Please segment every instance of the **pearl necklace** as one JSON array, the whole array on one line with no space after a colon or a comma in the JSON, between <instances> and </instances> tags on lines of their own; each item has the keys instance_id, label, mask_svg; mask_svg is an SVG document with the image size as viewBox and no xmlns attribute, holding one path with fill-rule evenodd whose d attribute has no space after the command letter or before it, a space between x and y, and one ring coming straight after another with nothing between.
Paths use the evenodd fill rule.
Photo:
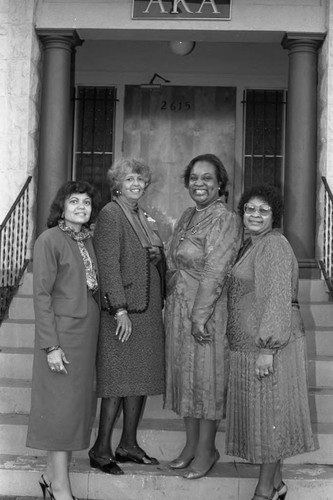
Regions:
<instances>
[{"instance_id":1,"label":"pearl necklace","mask_svg":"<svg viewBox=\"0 0 333 500\"><path fill-rule=\"evenodd\" d=\"M205 207L200 209L198 208L196 207L198 206L195 207L197 212L199 212L203 211L207 209L217 202L219 199L218 197L217 199L212 202L212 203Z\"/></svg>"}]
</instances>

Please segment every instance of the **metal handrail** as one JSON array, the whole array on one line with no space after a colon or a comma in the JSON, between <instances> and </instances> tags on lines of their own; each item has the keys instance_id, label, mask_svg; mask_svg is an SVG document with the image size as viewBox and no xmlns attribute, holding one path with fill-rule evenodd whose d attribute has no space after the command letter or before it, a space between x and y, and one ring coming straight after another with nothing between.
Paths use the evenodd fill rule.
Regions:
<instances>
[{"instance_id":1,"label":"metal handrail","mask_svg":"<svg viewBox=\"0 0 333 500\"><path fill-rule=\"evenodd\" d=\"M29 213L29 185L33 176L29 176L19 193L0 226L0 324L6 316L11 301L19 285L22 276L28 264L27 253Z\"/></svg>"},{"instance_id":2,"label":"metal handrail","mask_svg":"<svg viewBox=\"0 0 333 500\"><path fill-rule=\"evenodd\" d=\"M323 258L319 262L320 267L327 285L329 294L331 300L333 300L333 195L325 177L323 175L321 178L325 189L324 192L324 215L323 238Z\"/></svg>"}]
</instances>

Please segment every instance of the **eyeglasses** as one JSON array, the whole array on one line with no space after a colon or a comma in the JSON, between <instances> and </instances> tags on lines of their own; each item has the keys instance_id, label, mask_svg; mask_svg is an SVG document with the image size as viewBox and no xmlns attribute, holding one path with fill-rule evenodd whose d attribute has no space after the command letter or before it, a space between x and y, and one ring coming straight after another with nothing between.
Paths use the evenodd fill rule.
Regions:
<instances>
[{"instance_id":1,"label":"eyeglasses","mask_svg":"<svg viewBox=\"0 0 333 500\"><path fill-rule=\"evenodd\" d=\"M259 206L247 203L244 206L244 212L247 214L254 214L257 212L262 216L267 216L272 212L271 207L268 206L270 205L264 204L263 204Z\"/></svg>"}]
</instances>

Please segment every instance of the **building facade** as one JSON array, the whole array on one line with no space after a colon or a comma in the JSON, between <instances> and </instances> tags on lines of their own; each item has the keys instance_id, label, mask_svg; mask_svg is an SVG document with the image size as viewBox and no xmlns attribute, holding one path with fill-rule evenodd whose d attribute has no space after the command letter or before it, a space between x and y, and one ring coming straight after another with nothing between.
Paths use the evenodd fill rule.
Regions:
<instances>
[{"instance_id":1,"label":"building facade","mask_svg":"<svg viewBox=\"0 0 333 500\"><path fill-rule=\"evenodd\" d=\"M322 234L324 211L322 175L333 188L333 8L329 0L123 0L0 0L0 163L1 175L0 218L4 217L28 176L32 175L29 241L32 248L35 236L44 229L50 202L59 186L68 179L84 179L95 183L106 202L109 195L104 173L113 161L121 156L143 157L153 170L153 182L145 199L145 205L158 222L164 239L168 238L174 221L191 202L183 185L181 175L188 161L198 154L210 152L220 156L229 174L228 205L235 209L243 188L258 182L270 182L282 188L285 199L284 231L294 249L304 276L310 276L322 251Z\"/></svg>"}]
</instances>

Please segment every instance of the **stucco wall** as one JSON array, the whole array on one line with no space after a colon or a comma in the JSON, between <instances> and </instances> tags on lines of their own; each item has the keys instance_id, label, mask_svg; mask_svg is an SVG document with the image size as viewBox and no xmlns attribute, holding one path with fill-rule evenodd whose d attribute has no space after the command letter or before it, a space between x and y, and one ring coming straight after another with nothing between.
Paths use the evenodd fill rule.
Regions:
<instances>
[{"instance_id":1,"label":"stucco wall","mask_svg":"<svg viewBox=\"0 0 333 500\"><path fill-rule=\"evenodd\" d=\"M135 30L137 39L169 39L171 30L184 34L193 30L198 30L197 36L199 40L226 40L225 35L234 31L241 31L238 41L242 41L247 33L262 33L285 31L321 31L325 23L325 14L324 1L317 0L232 0L231 21L201 20L197 21L189 20L131 20L132 0L79 0L42 0L38 12L38 26L45 27L64 27L82 29L98 30L99 36L103 38L103 30L115 30L112 37L122 39L126 38L126 30ZM170 5L170 1L165 1L165 5Z\"/></svg>"},{"instance_id":2,"label":"stucco wall","mask_svg":"<svg viewBox=\"0 0 333 500\"><path fill-rule=\"evenodd\" d=\"M0 217L2 221L29 175L34 175L37 161L38 125L39 75L40 47L34 31L35 15L37 0L24 1L20 0L0 0L0 97L0 198ZM35 184L34 179L30 188L31 222L34 218L34 198ZM30 224L30 234L34 226Z\"/></svg>"},{"instance_id":3,"label":"stucco wall","mask_svg":"<svg viewBox=\"0 0 333 500\"><path fill-rule=\"evenodd\" d=\"M326 26L327 34L322 47L319 53L318 64L318 151L317 204L317 255L320 259L322 255L323 232L324 194L324 188L321 180L321 176L325 176L333 192L333 6L331 2L327 2L326 7Z\"/></svg>"}]
</instances>

